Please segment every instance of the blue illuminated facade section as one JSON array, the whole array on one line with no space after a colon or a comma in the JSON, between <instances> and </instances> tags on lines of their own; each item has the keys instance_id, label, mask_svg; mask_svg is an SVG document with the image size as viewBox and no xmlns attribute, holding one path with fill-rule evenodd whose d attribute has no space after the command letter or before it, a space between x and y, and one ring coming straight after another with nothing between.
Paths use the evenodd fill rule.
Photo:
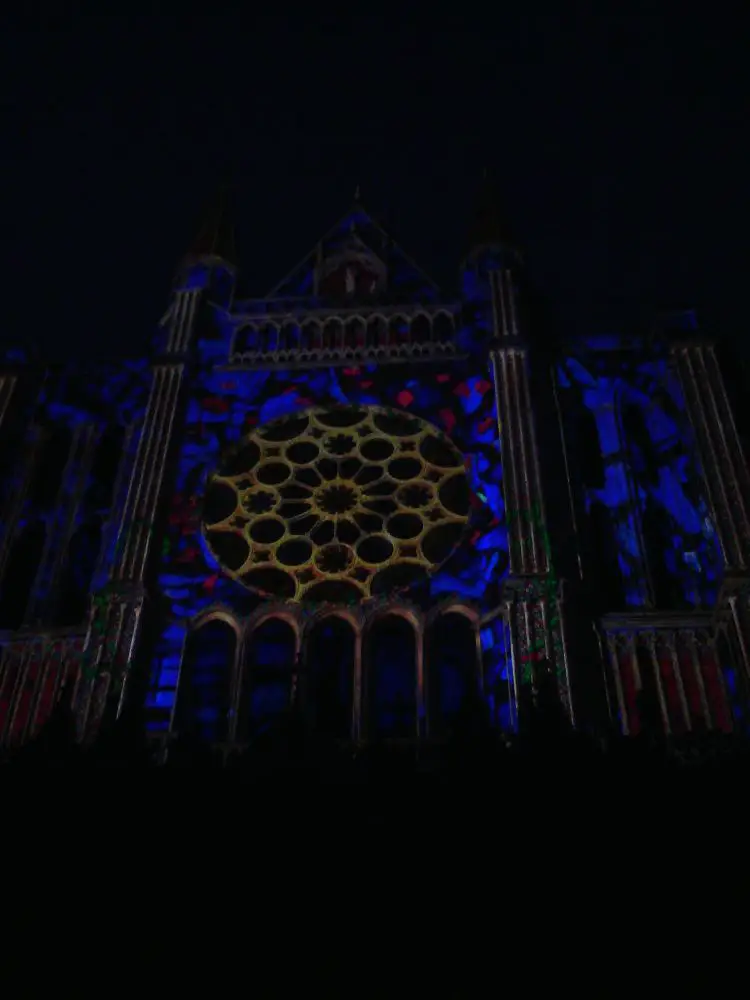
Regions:
<instances>
[{"instance_id":1,"label":"blue illuminated facade section","mask_svg":"<svg viewBox=\"0 0 750 1000\"><path fill-rule=\"evenodd\" d=\"M376 289L380 306L438 305L439 290L363 211L354 210L321 242L320 246L271 292L269 299L215 304L203 332L194 346L197 363L192 373L166 534L159 541L159 590L170 600L170 619L152 677L151 707L162 709L157 727L168 728L176 703L175 667L188 626L218 611L238 620L264 601L263 595L254 594L223 572L202 536L201 509L206 487L228 450L262 425L313 409L335 406L380 407L421 418L448 436L463 456L470 493L470 515L465 537L447 561L432 575L408 588L401 596L425 612L443 603L466 602L480 616L499 605L502 583L509 571L508 540L503 494L499 423L486 349L489 332L489 299L485 272L471 271L464 274L466 313L453 335L455 357L414 363L402 357L378 362L290 367L277 364L232 367L227 364L237 330L250 320L263 322L267 316L314 316L316 311L340 307L343 288L335 284L341 277L341 261L352 266L346 279L366 284L365 293ZM497 706L492 710L500 722L509 712L509 645L502 625L489 625L483 630L482 649ZM215 279L197 271L182 286L188 289ZM317 606L305 602L302 616L313 614ZM366 606L387 603L385 598L373 598Z\"/></svg>"},{"instance_id":2,"label":"blue illuminated facade section","mask_svg":"<svg viewBox=\"0 0 750 1000\"><path fill-rule=\"evenodd\" d=\"M706 495L704 480L678 376L666 358L649 357L638 351L621 351L622 340L610 337L592 340L587 351L568 357L556 367L557 379L571 435L571 453L580 460L583 450L579 428L587 416L594 429L601 465L590 455L581 482L574 484L587 516L597 504L608 512L608 528L617 551L617 566L622 583L624 606L634 608L649 606L694 609L714 607L722 577L723 557Z\"/></svg>"},{"instance_id":3,"label":"blue illuminated facade section","mask_svg":"<svg viewBox=\"0 0 750 1000\"><path fill-rule=\"evenodd\" d=\"M498 601L501 581L508 571L508 543L505 522L497 413L491 384L480 363L469 359L444 363L324 367L306 370L207 370L196 377L188 406L169 524L161 544L160 590L171 600L171 613L175 622L191 621L211 607L219 605L241 615L252 596L239 584L224 574L206 544L200 526L200 508L206 484L227 448L260 425L316 407L335 405L380 406L421 417L445 432L463 454L470 491L471 514L466 540L435 575L410 590L407 596L426 609L450 595L470 601L481 608L488 608ZM173 678L166 676L156 679L155 702L163 706ZM173 644L181 641L181 632L172 625Z\"/></svg>"},{"instance_id":4,"label":"blue illuminated facade section","mask_svg":"<svg viewBox=\"0 0 750 1000\"><path fill-rule=\"evenodd\" d=\"M22 412L14 414L24 432L15 443L16 451L6 456L8 468L2 482L4 509L12 513L12 524L2 524L3 532L9 531L8 554L0 595L6 627L30 620L54 625L79 625L85 620L89 594L107 583L115 555L116 520L124 497L118 495L128 462L133 463L139 435L128 435L127 430L142 425L151 377L151 365L147 358L88 366L67 365L41 370L30 369L22 377L39 386ZM32 563L29 573L16 573L16 563ZM21 497L19 508L9 501L14 497Z\"/></svg>"},{"instance_id":5,"label":"blue illuminated facade section","mask_svg":"<svg viewBox=\"0 0 750 1000\"><path fill-rule=\"evenodd\" d=\"M507 539L501 485L502 478L497 417L491 384L484 374L475 374L470 362L454 362L449 366L419 365L406 372L404 366L395 366L392 374L385 366L369 365L353 368L321 368L310 371L249 371L209 372L199 380L188 410L168 534L169 554L163 557L163 583L170 588L175 573L184 592L186 579L193 579L196 603L174 609L175 613L195 615L215 596L217 565L195 533L201 493L210 474L214 472L225 449L257 426L319 406L335 404L377 405L412 413L444 430L464 455L472 508L471 531L465 556L457 552L445 569L428 582L432 598L450 592L489 604L493 598L488 592L491 583L500 580L508 571Z\"/></svg>"}]
</instances>

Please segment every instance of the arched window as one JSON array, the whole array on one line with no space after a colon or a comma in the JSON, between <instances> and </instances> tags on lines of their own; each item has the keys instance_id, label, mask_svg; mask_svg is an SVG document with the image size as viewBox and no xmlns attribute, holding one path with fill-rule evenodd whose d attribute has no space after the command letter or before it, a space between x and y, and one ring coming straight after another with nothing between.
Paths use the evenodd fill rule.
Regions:
<instances>
[{"instance_id":1,"label":"arched window","mask_svg":"<svg viewBox=\"0 0 750 1000\"><path fill-rule=\"evenodd\" d=\"M14 541L9 554L0 591L0 627L15 630L22 626L35 578L44 549L46 537L46 527L43 521L39 520L27 524L18 535Z\"/></svg>"},{"instance_id":2,"label":"arched window","mask_svg":"<svg viewBox=\"0 0 750 1000\"><path fill-rule=\"evenodd\" d=\"M476 639L473 625L465 615L457 612L448 612L438 616L428 632L427 665L428 731L432 737L443 737L449 735L459 717L467 706L472 695L476 693L478 682L478 665Z\"/></svg>"},{"instance_id":3,"label":"arched window","mask_svg":"<svg viewBox=\"0 0 750 1000\"><path fill-rule=\"evenodd\" d=\"M355 349L364 347L365 343L365 321L360 317L353 317L346 322L344 344L345 348Z\"/></svg>"},{"instance_id":4,"label":"arched window","mask_svg":"<svg viewBox=\"0 0 750 1000\"><path fill-rule=\"evenodd\" d=\"M387 615L374 622L367 637L367 657L368 663L366 683L367 734L369 738L406 738L417 736L417 699L416 636L414 627L401 615Z\"/></svg>"},{"instance_id":5,"label":"arched window","mask_svg":"<svg viewBox=\"0 0 750 1000\"><path fill-rule=\"evenodd\" d=\"M369 318L366 331L366 347L370 349L374 349L385 344L387 337L388 328L385 319L379 315L374 315Z\"/></svg>"},{"instance_id":6,"label":"arched window","mask_svg":"<svg viewBox=\"0 0 750 1000\"><path fill-rule=\"evenodd\" d=\"M236 636L233 628L226 621L212 620L190 633L186 641L180 674L175 717L175 727L178 733L193 735L210 742L222 742L228 738L228 731L232 675L235 656Z\"/></svg>"},{"instance_id":7,"label":"arched window","mask_svg":"<svg viewBox=\"0 0 750 1000\"><path fill-rule=\"evenodd\" d=\"M397 346L410 342L410 322L403 316L394 316L389 319L388 334L388 342L389 346Z\"/></svg>"},{"instance_id":8,"label":"arched window","mask_svg":"<svg viewBox=\"0 0 750 1000\"><path fill-rule=\"evenodd\" d=\"M432 329L429 317L424 314L420 314L414 318L411 324L410 337L411 342L419 344L429 342L432 338Z\"/></svg>"},{"instance_id":9,"label":"arched window","mask_svg":"<svg viewBox=\"0 0 750 1000\"><path fill-rule=\"evenodd\" d=\"M352 624L335 614L318 621L312 627L306 645L307 699L317 732L336 739L347 739L352 735L353 690L356 638Z\"/></svg>"},{"instance_id":10,"label":"arched window","mask_svg":"<svg viewBox=\"0 0 750 1000\"><path fill-rule=\"evenodd\" d=\"M432 339L437 342L442 342L451 340L454 334L454 324L453 317L445 313L440 313L433 319Z\"/></svg>"},{"instance_id":11,"label":"arched window","mask_svg":"<svg viewBox=\"0 0 750 1000\"><path fill-rule=\"evenodd\" d=\"M275 324L267 323L262 328L260 336L260 348L262 353L270 353L278 350L279 329Z\"/></svg>"},{"instance_id":12,"label":"arched window","mask_svg":"<svg viewBox=\"0 0 750 1000\"><path fill-rule=\"evenodd\" d=\"M323 330L323 345L325 349L330 350L340 349L343 345L344 335L344 330L342 322L337 319L332 319L325 323Z\"/></svg>"},{"instance_id":13,"label":"arched window","mask_svg":"<svg viewBox=\"0 0 750 1000\"><path fill-rule=\"evenodd\" d=\"M301 332L301 346L303 350L316 350L322 348L322 331L319 323L312 321L308 321L303 324Z\"/></svg>"},{"instance_id":14,"label":"arched window","mask_svg":"<svg viewBox=\"0 0 750 1000\"><path fill-rule=\"evenodd\" d=\"M281 349L290 350L297 350L300 348L301 336L299 325L295 322L290 321L284 324L281 331Z\"/></svg>"},{"instance_id":15,"label":"arched window","mask_svg":"<svg viewBox=\"0 0 750 1000\"><path fill-rule=\"evenodd\" d=\"M297 645L295 631L288 621L278 618L269 618L252 631L247 641L240 696L238 738L244 741L265 732L291 707L291 684L294 671Z\"/></svg>"},{"instance_id":16,"label":"arched window","mask_svg":"<svg viewBox=\"0 0 750 1000\"><path fill-rule=\"evenodd\" d=\"M234 349L236 353L253 353L260 350L260 335L258 330L255 326L247 325L238 330L235 336Z\"/></svg>"},{"instance_id":17,"label":"arched window","mask_svg":"<svg viewBox=\"0 0 750 1000\"><path fill-rule=\"evenodd\" d=\"M80 526L71 538L63 567L59 589L59 599L56 617L56 626L71 626L81 623L86 615L91 582L97 561L101 544L101 523L98 517L94 517Z\"/></svg>"}]
</instances>

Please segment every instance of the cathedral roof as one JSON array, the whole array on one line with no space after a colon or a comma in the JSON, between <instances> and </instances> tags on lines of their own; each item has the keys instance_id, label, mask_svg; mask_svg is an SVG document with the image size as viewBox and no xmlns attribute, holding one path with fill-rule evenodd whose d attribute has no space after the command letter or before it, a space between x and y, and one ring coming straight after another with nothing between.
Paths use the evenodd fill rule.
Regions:
<instances>
[{"instance_id":1,"label":"cathedral roof","mask_svg":"<svg viewBox=\"0 0 750 1000\"><path fill-rule=\"evenodd\" d=\"M319 278L350 261L371 273L380 296L397 295L402 302L436 300L440 291L435 283L398 245L376 220L362 207L358 188L352 207L321 239L302 261L268 293L270 298L301 297L318 294Z\"/></svg>"}]
</instances>

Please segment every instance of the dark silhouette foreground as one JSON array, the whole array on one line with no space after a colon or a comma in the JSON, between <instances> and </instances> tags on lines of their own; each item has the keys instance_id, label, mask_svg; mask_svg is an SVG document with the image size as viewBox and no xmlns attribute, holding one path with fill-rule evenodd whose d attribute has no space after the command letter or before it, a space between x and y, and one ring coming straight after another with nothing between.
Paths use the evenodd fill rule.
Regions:
<instances>
[{"instance_id":1,"label":"dark silhouette foreground","mask_svg":"<svg viewBox=\"0 0 750 1000\"><path fill-rule=\"evenodd\" d=\"M490 728L478 701L453 720L450 740L433 747L375 745L356 751L312 731L304 718L289 714L242 752L226 756L185 735L171 743L166 763L158 764L137 708L106 720L97 744L83 749L75 742L70 707L64 697L35 742L8 757L0 769L3 794L6 901L22 939L57 940L66 927L79 942L84 924L114 944L127 969L151 976L155 955L163 953L171 975L192 988L194 953L164 946L161 935L184 935L225 956L229 936L264 959L257 983L272 984L265 996L290 996L287 977L295 971L330 991L333 968L378 933L407 948L406 962L437 983L435 995L483 995L466 989L464 978L475 965L482 934L487 956L511 933L532 944L542 938L566 939L583 974L596 930L629 938L635 919L643 940L651 940L648 921L659 917L653 940L661 941L665 924L677 914L733 913L750 890L740 845L750 758L746 741L697 732L671 745L655 739L594 738L571 731L555 698L541 686L524 692L520 731L509 740ZM296 934L327 964L324 970L299 960L301 944L287 950ZM459 959L460 991L443 994L450 956ZM395 959L366 973L388 973ZM281 965L266 960L282 950ZM376 996L394 995L387 984ZM545 976L544 963L530 975Z\"/></svg>"}]
</instances>

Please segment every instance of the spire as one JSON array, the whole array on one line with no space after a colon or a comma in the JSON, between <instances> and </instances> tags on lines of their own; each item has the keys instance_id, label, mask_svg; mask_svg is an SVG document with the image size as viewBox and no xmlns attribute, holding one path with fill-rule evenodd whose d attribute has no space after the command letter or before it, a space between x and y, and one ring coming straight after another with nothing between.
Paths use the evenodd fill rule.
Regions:
<instances>
[{"instance_id":1,"label":"spire","mask_svg":"<svg viewBox=\"0 0 750 1000\"><path fill-rule=\"evenodd\" d=\"M186 257L193 260L203 258L218 258L229 264L235 264L234 228L231 223L228 210L228 187L225 183L218 190L204 212L203 223L195 240Z\"/></svg>"},{"instance_id":2,"label":"spire","mask_svg":"<svg viewBox=\"0 0 750 1000\"><path fill-rule=\"evenodd\" d=\"M492 171L485 167L475 203L474 216L469 231L467 243L467 255L472 255L483 249L494 247L517 251L517 244L514 238L512 228L502 210L502 198L497 180Z\"/></svg>"},{"instance_id":3,"label":"spire","mask_svg":"<svg viewBox=\"0 0 750 1000\"><path fill-rule=\"evenodd\" d=\"M361 203L361 193L360 186L361 185L357 184L355 190L354 197L354 201L357 205Z\"/></svg>"}]
</instances>

